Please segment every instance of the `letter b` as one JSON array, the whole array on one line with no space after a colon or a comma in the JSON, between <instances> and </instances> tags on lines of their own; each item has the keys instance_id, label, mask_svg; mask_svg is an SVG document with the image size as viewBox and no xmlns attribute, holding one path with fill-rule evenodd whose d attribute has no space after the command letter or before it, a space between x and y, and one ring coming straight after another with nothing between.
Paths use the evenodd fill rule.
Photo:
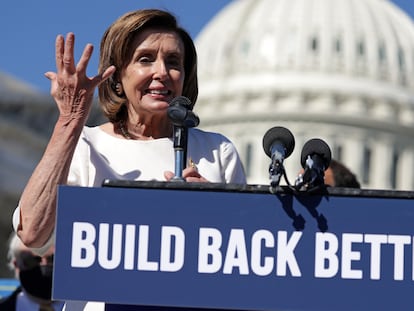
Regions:
<instances>
[{"instance_id":1,"label":"letter b","mask_svg":"<svg viewBox=\"0 0 414 311\"><path fill-rule=\"evenodd\" d=\"M89 267L94 263L96 255L96 250L94 244L96 236L96 231L95 227L91 224L86 222L74 222L73 225L72 243L71 256L71 266L78 268L85 268Z\"/></svg>"},{"instance_id":2,"label":"letter b","mask_svg":"<svg viewBox=\"0 0 414 311\"><path fill-rule=\"evenodd\" d=\"M222 237L220 231L216 229L212 228L200 228L199 233L199 243L198 266L198 273L215 273L219 271L222 265L222 255L220 249L222 242ZM209 263L209 258L211 259Z\"/></svg>"},{"instance_id":3,"label":"letter b","mask_svg":"<svg viewBox=\"0 0 414 311\"><path fill-rule=\"evenodd\" d=\"M334 234L328 233L324 233L318 232L316 233L315 250L315 277L324 278L328 278L333 277L337 274L339 266L339 262L338 258L336 254L338 250L338 242L337 238Z\"/></svg>"}]
</instances>

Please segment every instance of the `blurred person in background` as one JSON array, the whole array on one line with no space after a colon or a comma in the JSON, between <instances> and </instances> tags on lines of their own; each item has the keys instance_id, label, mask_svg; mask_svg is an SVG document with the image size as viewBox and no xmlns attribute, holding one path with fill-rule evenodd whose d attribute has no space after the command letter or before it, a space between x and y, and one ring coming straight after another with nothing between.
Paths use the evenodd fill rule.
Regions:
<instances>
[{"instance_id":1,"label":"blurred person in background","mask_svg":"<svg viewBox=\"0 0 414 311\"><path fill-rule=\"evenodd\" d=\"M52 247L41 257L36 255L22 243L15 233L10 236L9 244L8 257L9 267L15 274L15 278L19 280L20 284L12 294L0 300L0 311L55 311L63 309L63 302L51 301L52 285L53 259L54 248Z\"/></svg>"},{"instance_id":2,"label":"blurred person in background","mask_svg":"<svg viewBox=\"0 0 414 311\"><path fill-rule=\"evenodd\" d=\"M338 161L339 160L332 159L328 168L325 172L325 184L334 187L360 188L360 184L355 174L348 169L345 165Z\"/></svg>"}]
</instances>

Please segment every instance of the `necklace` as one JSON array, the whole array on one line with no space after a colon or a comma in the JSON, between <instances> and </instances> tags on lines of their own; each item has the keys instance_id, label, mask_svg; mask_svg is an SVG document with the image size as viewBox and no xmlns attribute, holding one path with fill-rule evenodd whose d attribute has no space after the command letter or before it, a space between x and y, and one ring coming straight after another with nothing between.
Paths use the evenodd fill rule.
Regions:
<instances>
[{"instance_id":1,"label":"necklace","mask_svg":"<svg viewBox=\"0 0 414 311\"><path fill-rule=\"evenodd\" d=\"M132 139L128 131L125 129L124 122L123 120L120 120L119 124L119 128L121 132L124 137L124 138L128 139Z\"/></svg>"}]
</instances>

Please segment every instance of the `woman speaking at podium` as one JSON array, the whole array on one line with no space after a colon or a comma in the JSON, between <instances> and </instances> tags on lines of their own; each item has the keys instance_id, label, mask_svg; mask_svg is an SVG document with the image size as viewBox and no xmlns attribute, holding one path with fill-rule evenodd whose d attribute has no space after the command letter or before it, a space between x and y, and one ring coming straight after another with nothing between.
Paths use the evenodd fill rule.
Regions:
<instances>
[{"instance_id":1,"label":"woman speaking at podium","mask_svg":"<svg viewBox=\"0 0 414 311\"><path fill-rule=\"evenodd\" d=\"M57 35L55 47L56 72L46 72L46 76L51 82L51 94L56 103L59 114L50 139L43 156L34 171L23 192L13 217L13 226L24 244L41 254L54 243L57 185L64 184L90 187L101 186L103 179L146 180L167 181L174 177L173 125L166 112L171 101L178 96L185 96L190 100L192 107L196 101L198 93L196 49L188 33L178 25L174 16L165 11L148 9L129 12L117 19L104 33L100 48L99 74L93 77L87 77L87 67L93 51L93 45L87 44L77 64L74 58L75 35L69 32L65 37ZM245 183L244 170L234 145L223 135L190 128L188 132L188 147L187 154L192 163L182 171L182 177L189 182ZM95 127L86 126L96 87L99 91L99 101L108 122ZM78 304L77 310L84 310L82 304Z\"/></svg>"}]
</instances>

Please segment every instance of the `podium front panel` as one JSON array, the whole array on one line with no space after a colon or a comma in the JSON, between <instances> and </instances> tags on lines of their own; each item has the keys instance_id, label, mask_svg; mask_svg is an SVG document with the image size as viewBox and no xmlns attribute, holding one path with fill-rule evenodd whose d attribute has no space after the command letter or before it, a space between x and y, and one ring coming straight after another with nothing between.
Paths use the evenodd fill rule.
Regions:
<instances>
[{"instance_id":1,"label":"podium front panel","mask_svg":"<svg viewBox=\"0 0 414 311\"><path fill-rule=\"evenodd\" d=\"M153 306L242 310L404 310L411 306L414 290L414 262L413 258L414 206L411 198L320 195L240 191L221 191L197 189L124 188L114 187L91 188L59 186L53 295L54 299L69 300L103 301L112 303Z\"/></svg>"}]
</instances>

